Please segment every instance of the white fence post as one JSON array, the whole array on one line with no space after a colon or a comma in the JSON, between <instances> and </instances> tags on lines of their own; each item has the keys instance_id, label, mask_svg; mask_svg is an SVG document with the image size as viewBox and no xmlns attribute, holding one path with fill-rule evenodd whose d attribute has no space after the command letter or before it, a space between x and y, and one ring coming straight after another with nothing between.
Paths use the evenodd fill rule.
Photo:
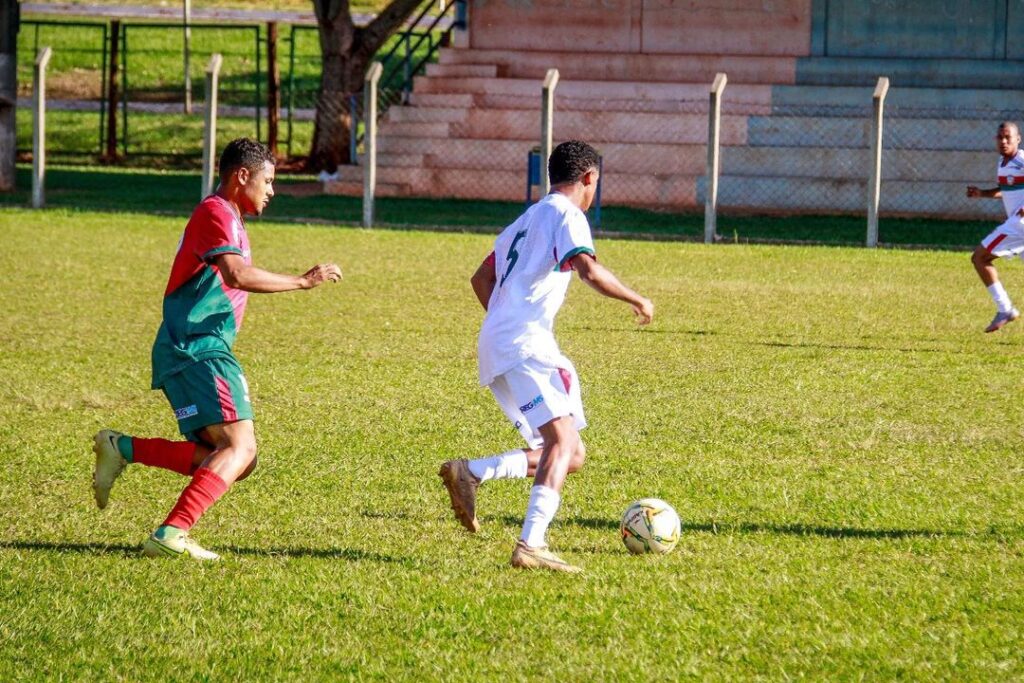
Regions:
<instances>
[{"instance_id":1,"label":"white fence post","mask_svg":"<svg viewBox=\"0 0 1024 683\"><path fill-rule=\"evenodd\" d=\"M191 0L183 0L183 37L184 41L183 48L184 93L184 113L190 115L193 111L191 90L192 86L190 71L191 43Z\"/></svg>"},{"instance_id":2,"label":"white fence post","mask_svg":"<svg viewBox=\"0 0 1024 683\"><path fill-rule=\"evenodd\" d=\"M363 108L364 130L364 141L365 149L363 161L363 178L364 182L362 226L368 228L373 225L377 167L377 138L378 84L383 72L383 68L381 62L374 62L366 74L364 82L364 99ZM353 126L355 121L353 116Z\"/></svg>"},{"instance_id":3,"label":"white fence post","mask_svg":"<svg viewBox=\"0 0 1024 683\"><path fill-rule=\"evenodd\" d=\"M547 71L543 84L542 93L541 149L540 162L540 185L542 190L541 195L546 196L550 191L550 181L548 173L548 163L553 147L553 115L554 91L559 80L559 70L552 68Z\"/></svg>"},{"instance_id":4,"label":"white fence post","mask_svg":"<svg viewBox=\"0 0 1024 683\"><path fill-rule=\"evenodd\" d=\"M220 53L214 53L211 58L206 70L205 83L205 122L203 138L203 163L201 200L213 193L214 171L216 152L216 135L218 100L218 89L219 73L222 62L222 57Z\"/></svg>"},{"instance_id":5,"label":"white fence post","mask_svg":"<svg viewBox=\"0 0 1024 683\"><path fill-rule=\"evenodd\" d=\"M708 126L707 161L706 177L707 181L705 209L705 220L704 243L713 243L717 236L717 214L718 192L720 169L720 129L722 93L727 84L727 74L719 72L716 76L711 87L710 94Z\"/></svg>"},{"instance_id":6,"label":"white fence post","mask_svg":"<svg viewBox=\"0 0 1024 683\"><path fill-rule=\"evenodd\" d=\"M46 69L52 55L52 49L48 46L40 50L35 61L33 77L33 165L32 208L41 208L45 203L44 191L45 169L45 129L46 107L45 81Z\"/></svg>"},{"instance_id":7,"label":"white fence post","mask_svg":"<svg viewBox=\"0 0 1024 683\"><path fill-rule=\"evenodd\" d=\"M878 213L880 197L882 150L882 144L884 101L889 89L889 79L885 77L880 77L873 94L873 116L871 134L870 174L868 188L867 227L866 246L871 247L876 247L878 243Z\"/></svg>"}]
</instances>

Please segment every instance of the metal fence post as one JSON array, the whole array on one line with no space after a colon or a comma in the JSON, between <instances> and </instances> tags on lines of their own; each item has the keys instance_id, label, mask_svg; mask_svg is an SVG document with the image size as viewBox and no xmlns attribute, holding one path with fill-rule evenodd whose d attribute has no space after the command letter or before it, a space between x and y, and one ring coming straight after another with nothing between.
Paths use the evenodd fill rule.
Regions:
<instances>
[{"instance_id":1,"label":"metal fence post","mask_svg":"<svg viewBox=\"0 0 1024 683\"><path fill-rule=\"evenodd\" d=\"M45 82L45 71L52 55L51 49L48 45L39 52L35 61L33 77L33 165L32 204L33 208L41 208L44 204L45 156L45 111L46 107Z\"/></svg>"},{"instance_id":2,"label":"metal fence post","mask_svg":"<svg viewBox=\"0 0 1024 683\"><path fill-rule=\"evenodd\" d=\"M888 77L880 77L873 94L873 116L871 134L871 149L868 190L867 236L865 244L869 247L876 247L878 243L878 213L880 198L883 120L884 102L890 85Z\"/></svg>"},{"instance_id":3,"label":"metal fence post","mask_svg":"<svg viewBox=\"0 0 1024 683\"><path fill-rule=\"evenodd\" d=\"M720 169L720 139L721 105L722 95L727 83L727 74L719 72L716 76L711 87L710 94L708 126L707 161L707 191L705 205L705 220L704 243L713 243L717 236L717 216L718 192Z\"/></svg>"},{"instance_id":4,"label":"metal fence post","mask_svg":"<svg viewBox=\"0 0 1024 683\"><path fill-rule=\"evenodd\" d=\"M546 196L550 191L550 179L547 171L548 163L553 147L553 114L554 92L559 79L559 70L552 68L547 71L543 84L542 91L541 149L541 156L540 183L542 190L541 196Z\"/></svg>"},{"instance_id":5,"label":"metal fence post","mask_svg":"<svg viewBox=\"0 0 1024 683\"><path fill-rule=\"evenodd\" d=\"M374 218L374 197L376 185L377 119L377 104L378 84L384 69L380 62L374 61L365 77L363 110L364 118L364 139L365 149L363 171L364 184L362 225L367 228L372 226Z\"/></svg>"},{"instance_id":6,"label":"metal fence post","mask_svg":"<svg viewBox=\"0 0 1024 683\"><path fill-rule=\"evenodd\" d=\"M216 152L216 133L218 102L218 89L219 73L223 59L219 52L212 55L206 71L205 82L205 119L203 139L203 166L202 177L201 200L213 192L214 169Z\"/></svg>"}]
</instances>

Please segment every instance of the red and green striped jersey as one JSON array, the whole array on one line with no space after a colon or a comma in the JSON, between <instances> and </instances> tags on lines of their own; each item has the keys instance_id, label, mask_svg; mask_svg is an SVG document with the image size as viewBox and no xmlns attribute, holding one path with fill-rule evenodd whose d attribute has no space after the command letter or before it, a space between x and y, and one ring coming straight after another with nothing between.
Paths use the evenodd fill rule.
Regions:
<instances>
[{"instance_id":1,"label":"red and green striped jersey","mask_svg":"<svg viewBox=\"0 0 1024 683\"><path fill-rule=\"evenodd\" d=\"M218 255L229 253L241 255L247 264L252 263L249 242L243 222L229 203L217 195L211 195L202 201L193 212L179 244L163 300L163 321L158 331L152 352L153 389L160 388L166 378L199 361L215 357L232 357L231 349L241 325L248 296L247 292L229 287L224 281L215 260Z\"/></svg>"}]
</instances>

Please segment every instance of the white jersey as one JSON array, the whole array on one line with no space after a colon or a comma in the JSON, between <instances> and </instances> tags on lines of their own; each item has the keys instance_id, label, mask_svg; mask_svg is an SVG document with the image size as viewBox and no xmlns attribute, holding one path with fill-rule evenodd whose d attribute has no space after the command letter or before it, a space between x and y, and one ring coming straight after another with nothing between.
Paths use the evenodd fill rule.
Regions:
<instances>
[{"instance_id":1,"label":"white jersey","mask_svg":"<svg viewBox=\"0 0 1024 683\"><path fill-rule=\"evenodd\" d=\"M1000 157L997 169L998 183L1004 205L1008 218L1012 216L1024 206L1024 150L1018 150L1016 155L1006 162Z\"/></svg>"},{"instance_id":2,"label":"white jersey","mask_svg":"<svg viewBox=\"0 0 1024 683\"><path fill-rule=\"evenodd\" d=\"M571 279L571 259L582 253L595 254L589 223L583 212L561 193L551 193L532 206L497 237L494 250L496 281L478 339L479 382L486 386L530 357L554 365L562 357L553 333L554 318L562 305Z\"/></svg>"}]
</instances>

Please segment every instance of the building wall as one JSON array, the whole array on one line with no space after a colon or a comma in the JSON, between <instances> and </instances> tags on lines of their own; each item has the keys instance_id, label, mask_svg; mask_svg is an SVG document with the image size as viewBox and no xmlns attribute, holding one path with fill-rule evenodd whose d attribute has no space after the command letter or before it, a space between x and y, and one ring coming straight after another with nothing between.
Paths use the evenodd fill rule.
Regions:
<instances>
[{"instance_id":1,"label":"building wall","mask_svg":"<svg viewBox=\"0 0 1024 683\"><path fill-rule=\"evenodd\" d=\"M597 52L688 54L737 54L797 56L808 55L810 50L811 0L471 0L470 19L470 47L490 49Z\"/></svg>"},{"instance_id":2,"label":"building wall","mask_svg":"<svg viewBox=\"0 0 1024 683\"><path fill-rule=\"evenodd\" d=\"M1024 0L814 0L814 25L812 31L816 55L839 57L860 57L955 58L997 60L1024 58Z\"/></svg>"},{"instance_id":3,"label":"building wall","mask_svg":"<svg viewBox=\"0 0 1024 683\"><path fill-rule=\"evenodd\" d=\"M487 49L668 54L721 54L806 57L811 55L833 57L960 58L994 60L1024 60L1024 0L470 0L470 47Z\"/></svg>"}]
</instances>

